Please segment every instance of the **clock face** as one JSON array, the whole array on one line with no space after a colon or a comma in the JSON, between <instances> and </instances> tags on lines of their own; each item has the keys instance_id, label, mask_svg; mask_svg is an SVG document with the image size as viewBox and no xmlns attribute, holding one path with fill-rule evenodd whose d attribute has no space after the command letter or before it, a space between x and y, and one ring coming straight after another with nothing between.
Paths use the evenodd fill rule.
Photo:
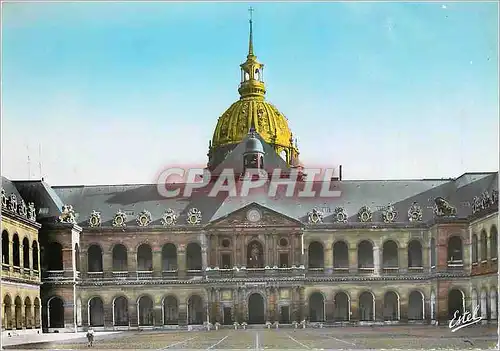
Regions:
<instances>
[{"instance_id":1,"label":"clock face","mask_svg":"<svg viewBox=\"0 0 500 351\"><path fill-rule=\"evenodd\" d=\"M247 219L251 222L256 222L260 221L261 217L261 214L259 210L255 209L252 209L247 212Z\"/></svg>"}]
</instances>

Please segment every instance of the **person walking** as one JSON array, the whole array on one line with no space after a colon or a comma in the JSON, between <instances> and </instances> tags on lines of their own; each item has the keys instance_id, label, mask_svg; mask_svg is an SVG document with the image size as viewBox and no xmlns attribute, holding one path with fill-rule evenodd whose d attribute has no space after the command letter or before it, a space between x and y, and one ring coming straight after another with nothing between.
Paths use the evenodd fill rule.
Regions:
<instances>
[{"instance_id":1,"label":"person walking","mask_svg":"<svg viewBox=\"0 0 500 351\"><path fill-rule=\"evenodd\" d=\"M94 332L92 328L89 328L87 332L87 336L86 334L88 341L88 347L92 347L93 346L94 336Z\"/></svg>"}]
</instances>

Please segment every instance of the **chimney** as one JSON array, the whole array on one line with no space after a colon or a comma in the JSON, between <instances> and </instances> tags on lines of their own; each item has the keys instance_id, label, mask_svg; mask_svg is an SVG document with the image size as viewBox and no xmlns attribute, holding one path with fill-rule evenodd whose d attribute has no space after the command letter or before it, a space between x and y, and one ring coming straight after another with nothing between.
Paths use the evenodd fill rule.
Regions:
<instances>
[{"instance_id":1,"label":"chimney","mask_svg":"<svg viewBox=\"0 0 500 351\"><path fill-rule=\"evenodd\" d=\"M339 168L339 181L342 181L342 165L340 165Z\"/></svg>"}]
</instances>

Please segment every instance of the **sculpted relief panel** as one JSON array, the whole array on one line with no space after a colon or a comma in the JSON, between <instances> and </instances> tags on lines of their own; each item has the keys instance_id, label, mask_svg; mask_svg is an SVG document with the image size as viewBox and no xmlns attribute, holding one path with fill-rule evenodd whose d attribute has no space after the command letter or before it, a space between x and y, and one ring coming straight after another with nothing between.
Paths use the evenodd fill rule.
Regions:
<instances>
[{"instance_id":1,"label":"sculpted relief panel","mask_svg":"<svg viewBox=\"0 0 500 351\"><path fill-rule=\"evenodd\" d=\"M300 225L298 221L281 214L256 205L257 206L251 206L234 212L228 215L227 217L215 222L214 227L252 227L275 226L292 226L296 227Z\"/></svg>"}]
</instances>

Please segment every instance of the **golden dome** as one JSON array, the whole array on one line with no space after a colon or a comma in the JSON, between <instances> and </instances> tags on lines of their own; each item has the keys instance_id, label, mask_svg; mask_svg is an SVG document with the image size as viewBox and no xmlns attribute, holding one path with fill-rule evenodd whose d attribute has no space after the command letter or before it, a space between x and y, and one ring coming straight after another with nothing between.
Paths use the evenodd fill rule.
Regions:
<instances>
[{"instance_id":1,"label":"golden dome","mask_svg":"<svg viewBox=\"0 0 500 351\"><path fill-rule=\"evenodd\" d=\"M298 151L293 141L293 136L285 116L279 112L275 106L265 100L265 87L263 79L263 71L264 65L259 62L253 52L252 25L252 20L250 20L250 29L249 50L246 61L241 66L241 82L238 90L240 94L240 100L233 103L222 115L218 120L213 136L210 154L216 153L218 149L227 151L228 148L241 142L248 134L252 127L268 144L272 145L278 154L282 155L289 165L298 157Z\"/></svg>"},{"instance_id":2,"label":"golden dome","mask_svg":"<svg viewBox=\"0 0 500 351\"><path fill-rule=\"evenodd\" d=\"M250 128L254 127L256 132L269 144L275 144L284 147L289 147L291 143L292 134L289 128L286 118L270 103L262 99L250 98L242 99L232 104L219 119L213 135L212 147L216 147L229 144L236 144L242 141L248 134Z\"/></svg>"}]
</instances>

